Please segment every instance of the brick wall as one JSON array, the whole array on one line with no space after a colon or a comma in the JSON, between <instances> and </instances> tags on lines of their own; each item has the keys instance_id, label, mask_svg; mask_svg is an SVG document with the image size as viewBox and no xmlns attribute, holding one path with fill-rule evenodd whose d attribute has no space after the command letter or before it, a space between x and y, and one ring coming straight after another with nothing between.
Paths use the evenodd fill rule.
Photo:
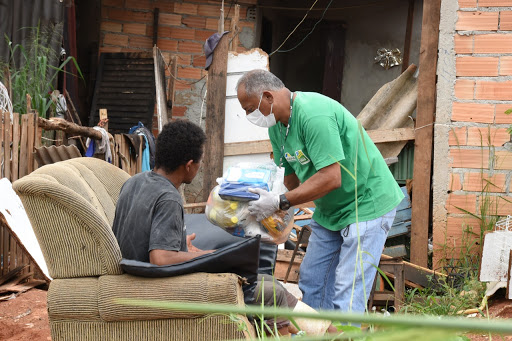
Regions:
<instances>
[{"instance_id":1,"label":"brick wall","mask_svg":"<svg viewBox=\"0 0 512 341\"><path fill-rule=\"evenodd\" d=\"M221 1L203 0L180 1L162 0L102 0L102 10L100 52L123 52L152 51L153 29L153 8L159 8L158 46L162 52L167 64L172 54L178 56L178 68L176 86L177 91L173 111L173 117L186 117L198 122L198 108L201 104L201 91L204 95L204 87L206 71L204 70L205 58L202 48L204 41L211 35L217 31L221 5ZM241 5L240 12L240 25L244 32L255 33L255 21L247 18L247 9L256 5L256 0L237 1ZM229 10L230 6L226 0L225 11L225 16L229 15L225 23L225 29L229 30L231 19L234 14L234 7ZM241 51L254 47L242 41L236 50ZM167 78L171 74L167 70ZM153 127L156 128L156 120Z\"/></svg>"},{"instance_id":2,"label":"brick wall","mask_svg":"<svg viewBox=\"0 0 512 341\"><path fill-rule=\"evenodd\" d=\"M512 106L512 0L458 0L458 9L449 4L442 7L442 19L440 41L439 74L449 79L438 79L438 113L437 124L445 127L436 127L434 171L434 263L446 257L460 257L460 248L468 238L478 241L480 233L479 220L464 211L480 216L487 210L493 215L503 215L512 214L512 196L510 187L512 163L512 153L502 146L511 139L506 130L512 122L512 117L503 113ZM452 14L455 22L454 30L443 33L443 28L450 23ZM448 110L444 121L443 114L445 99L452 103ZM473 228L474 236L463 232L466 228ZM442 39L453 37L453 45L449 48L450 43ZM452 96L446 93L450 86L453 91ZM447 140L442 136L442 131L449 134ZM449 178L444 184L445 171ZM443 82L448 83L447 88L443 88ZM443 155L448 155L448 163ZM457 13L449 13L450 9Z\"/></svg>"}]
</instances>

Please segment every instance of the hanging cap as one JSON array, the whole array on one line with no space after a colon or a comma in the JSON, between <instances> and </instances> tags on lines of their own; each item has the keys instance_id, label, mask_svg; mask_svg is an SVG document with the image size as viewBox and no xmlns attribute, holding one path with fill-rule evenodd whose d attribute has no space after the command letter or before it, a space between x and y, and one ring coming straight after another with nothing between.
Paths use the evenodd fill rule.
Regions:
<instances>
[{"instance_id":1,"label":"hanging cap","mask_svg":"<svg viewBox=\"0 0 512 341\"><path fill-rule=\"evenodd\" d=\"M224 35L230 31L226 31L221 34L217 33L215 33L208 38L205 42L203 49L206 56L206 61L205 68L207 71L212 62L213 54L216 47L223 35Z\"/></svg>"}]
</instances>

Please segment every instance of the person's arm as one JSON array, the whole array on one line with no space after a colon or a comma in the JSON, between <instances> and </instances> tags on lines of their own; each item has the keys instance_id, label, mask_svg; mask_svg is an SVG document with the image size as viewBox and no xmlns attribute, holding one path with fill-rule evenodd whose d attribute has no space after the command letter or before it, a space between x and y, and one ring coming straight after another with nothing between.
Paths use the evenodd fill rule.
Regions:
<instances>
[{"instance_id":1,"label":"person's arm","mask_svg":"<svg viewBox=\"0 0 512 341\"><path fill-rule=\"evenodd\" d=\"M195 252L171 251L158 249L150 250L149 257L150 255L150 263L157 265L170 265L179 263L187 261L200 256L206 254L213 252L214 250L201 251Z\"/></svg>"},{"instance_id":2,"label":"person's arm","mask_svg":"<svg viewBox=\"0 0 512 341\"><path fill-rule=\"evenodd\" d=\"M285 193L286 198L289 200L292 206L298 205L304 203L318 199L341 186L341 173L339 164L336 162L321 169L302 184L297 186L289 192Z\"/></svg>"},{"instance_id":3,"label":"person's arm","mask_svg":"<svg viewBox=\"0 0 512 341\"><path fill-rule=\"evenodd\" d=\"M295 189L300 186L300 181L295 173L291 173L291 174L285 176L284 179L284 184L286 188L290 191L294 190Z\"/></svg>"}]
</instances>

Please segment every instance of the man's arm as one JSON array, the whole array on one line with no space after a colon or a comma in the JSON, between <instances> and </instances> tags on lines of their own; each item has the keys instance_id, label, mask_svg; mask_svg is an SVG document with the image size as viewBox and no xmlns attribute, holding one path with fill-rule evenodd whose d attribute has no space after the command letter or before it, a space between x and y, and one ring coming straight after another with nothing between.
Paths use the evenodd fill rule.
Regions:
<instances>
[{"instance_id":1,"label":"man's arm","mask_svg":"<svg viewBox=\"0 0 512 341\"><path fill-rule=\"evenodd\" d=\"M157 265L170 265L179 263L187 261L200 256L206 254L213 252L215 250L211 250L195 252L172 251L157 249L155 249L150 251L149 255L150 259L150 263Z\"/></svg>"},{"instance_id":2,"label":"man's arm","mask_svg":"<svg viewBox=\"0 0 512 341\"><path fill-rule=\"evenodd\" d=\"M334 163L321 169L302 184L297 186L291 191L286 193L285 196L290 202L292 206L297 205L318 199L341 186L341 173L339 163Z\"/></svg>"},{"instance_id":3,"label":"man's arm","mask_svg":"<svg viewBox=\"0 0 512 341\"><path fill-rule=\"evenodd\" d=\"M300 181L295 173L292 173L284 177L284 184L286 188L290 191L294 190L295 189L300 186Z\"/></svg>"}]
</instances>

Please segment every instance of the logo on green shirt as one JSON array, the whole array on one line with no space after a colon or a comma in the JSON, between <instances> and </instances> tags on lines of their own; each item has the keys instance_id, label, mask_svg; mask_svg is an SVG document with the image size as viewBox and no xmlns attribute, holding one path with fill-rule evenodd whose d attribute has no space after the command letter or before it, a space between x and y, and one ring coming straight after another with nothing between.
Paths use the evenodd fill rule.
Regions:
<instances>
[{"instance_id":1,"label":"logo on green shirt","mask_svg":"<svg viewBox=\"0 0 512 341\"><path fill-rule=\"evenodd\" d=\"M285 157L285 158L289 163L292 162L296 162L297 160L294 156L287 152L286 151L284 155Z\"/></svg>"},{"instance_id":2,"label":"logo on green shirt","mask_svg":"<svg viewBox=\"0 0 512 341\"><path fill-rule=\"evenodd\" d=\"M297 150L299 151L295 151L295 155L298 160L300 164L305 165L310 162L310 159L301 151L303 150Z\"/></svg>"}]
</instances>

